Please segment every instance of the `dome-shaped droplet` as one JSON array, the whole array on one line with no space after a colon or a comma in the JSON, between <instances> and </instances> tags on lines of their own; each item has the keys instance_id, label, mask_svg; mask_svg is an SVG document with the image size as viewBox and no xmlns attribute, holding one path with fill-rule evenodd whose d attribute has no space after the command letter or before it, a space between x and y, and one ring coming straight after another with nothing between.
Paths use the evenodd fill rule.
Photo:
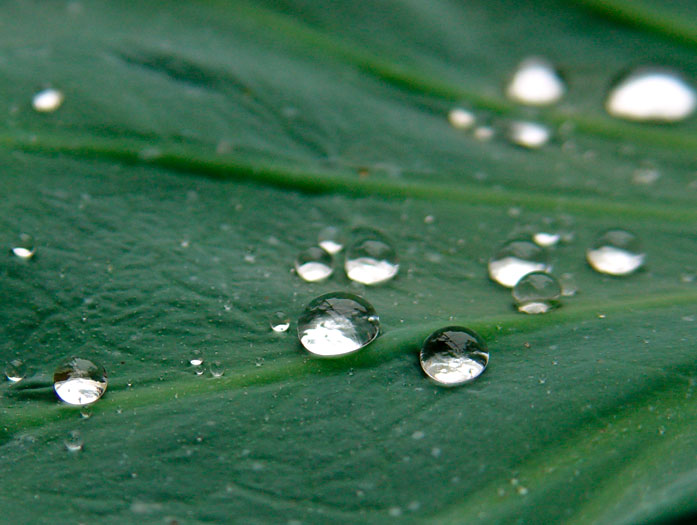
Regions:
<instances>
[{"instance_id":1,"label":"dome-shaped droplet","mask_svg":"<svg viewBox=\"0 0 697 525\"><path fill-rule=\"evenodd\" d=\"M70 431L68 435L64 441L64 445L69 452L78 452L83 449L84 443L81 433L76 430L72 430L74 431Z\"/></svg>"},{"instance_id":2,"label":"dome-shaped droplet","mask_svg":"<svg viewBox=\"0 0 697 525\"><path fill-rule=\"evenodd\" d=\"M4 371L6 377L8 381L15 383L20 381L26 377L26 365L22 360L18 359L13 359L6 364Z\"/></svg>"},{"instance_id":3,"label":"dome-shaped droplet","mask_svg":"<svg viewBox=\"0 0 697 525\"><path fill-rule=\"evenodd\" d=\"M218 378L223 376L225 372L225 368L223 364L219 361L215 360L210 363L210 373L212 377Z\"/></svg>"},{"instance_id":4,"label":"dome-shaped droplet","mask_svg":"<svg viewBox=\"0 0 697 525\"><path fill-rule=\"evenodd\" d=\"M11 252L16 256L22 259L28 259L32 258L35 254L36 250L35 243L33 236L29 234L25 233L21 233L12 247Z\"/></svg>"},{"instance_id":5,"label":"dome-shaped droplet","mask_svg":"<svg viewBox=\"0 0 697 525\"><path fill-rule=\"evenodd\" d=\"M344 240L342 232L339 228L332 226L328 226L319 231L318 237L318 245L323 249L330 254L335 254L341 251L344 246Z\"/></svg>"},{"instance_id":6,"label":"dome-shaped droplet","mask_svg":"<svg viewBox=\"0 0 697 525\"><path fill-rule=\"evenodd\" d=\"M308 282L318 282L327 279L333 272L333 260L331 255L323 249L319 247L310 247L299 254L295 263L295 268L298 275L304 280Z\"/></svg>"},{"instance_id":7,"label":"dome-shaped droplet","mask_svg":"<svg viewBox=\"0 0 697 525\"><path fill-rule=\"evenodd\" d=\"M606 101L605 106L609 114L621 118L637 121L677 122L688 117L694 112L697 103L697 99L694 89L689 85L678 74L664 69L644 68L627 76L616 86L612 89Z\"/></svg>"},{"instance_id":8,"label":"dome-shaped droplet","mask_svg":"<svg viewBox=\"0 0 697 525\"><path fill-rule=\"evenodd\" d=\"M104 367L95 364L91 361L80 358L71 358L56 369L53 379L55 392L62 401L74 405L86 405L96 401L105 393L107 386L107 375Z\"/></svg>"},{"instance_id":9,"label":"dome-shaped droplet","mask_svg":"<svg viewBox=\"0 0 697 525\"><path fill-rule=\"evenodd\" d=\"M449 326L436 331L425 340L420 352L420 361L422 369L430 379L443 386L456 386L473 380L482 374L488 365L489 353L485 341L475 332L467 328L456 326Z\"/></svg>"},{"instance_id":10,"label":"dome-shaped droplet","mask_svg":"<svg viewBox=\"0 0 697 525\"><path fill-rule=\"evenodd\" d=\"M550 271L550 267L547 251L530 240L523 239L506 242L489 261L488 268L490 278L503 286L511 288L526 274L536 271Z\"/></svg>"},{"instance_id":11,"label":"dome-shaped droplet","mask_svg":"<svg viewBox=\"0 0 697 525\"><path fill-rule=\"evenodd\" d=\"M605 232L596 239L586 253L587 260L592 268L601 273L618 276L628 275L639 269L644 263L645 255L642 250L640 242L636 235L629 231L618 229L613 229Z\"/></svg>"},{"instance_id":12,"label":"dome-shaped droplet","mask_svg":"<svg viewBox=\"0 0 697 525\"><path fill-rule=\"evenodd\" d=\"M274 313L271 317L270 322L270 326L273 331L279 333L287 332L290 326L290 319L288 315L283 312L278 311Z\"/></svg>"},{"instance_id":13,"label":"dome-shaped droplet","mask_svg":"<svg viewBox=\"0 0 697 525\"><path fill-rule=\"evenodd\" d=\"M555 69L547 60L534 57L523 60L512 78L507 88L506 93L509 98L519 103L529 105L547 105L558 101L564 93L565 86Z\"/></svg>"},{"instance_id":14,"label":"dome-shaped droplet","mask_svg":"<svg viewBox=\"0 0 697 525\"><path fill-rule=\"evenodd\" d=\"M514 287L512 293L518 309L521 312L529 314L539 314L546 313L558 306L558 300L562 291L559 281L553 276L544 272L532 272L522 277Z\"/></svg>"},{"instance_id":15,"label":"dome-shaped droplet","mask_svg":"<svg viewBox=\"0 0 697 525\"><path fill-rule=\"evenodd\" d=\"M32 104L35 111L46 113L55 111L62 105L64 98L64 94L60 91L52 88L48 88L35 94L32 100Z\"/></svg>"},{"instance_id":16,"label":"dome-shaped droplet","mask_svg":"<svg viewBox=\"0 0 697 525\"><path fill-rule=\"evenodd\" d=\"M448 119L450 123L454 128L464 130L470 129L476 123L476 119L473 113L467 110L460 108L455 108L450 111L448 115Z\"/></svg>"},{"instance_id":17,"label":"dome-shaped droplet","mask_svg":"<svg viewBox=\"0 0 697 525\"><path fill-rule=\"evenodd\" d=\"M550 130L546 126L533 122L521 121L511 123L509 131L509 138L511 142L519 146L530 149L537 149L545 145L549 141L550 135Z\"/></svg>"},{"instance_id":18,"label":"dome-shaped droplet","mask_svg":"<svg viewBox=\"0 0 697 525\"><path fill-rule=\"evenodd\" d=\"M375 285L383 283L391 279L398 273L399 266L395 249L382 233L370 228L358 228L352 231L352 241L346 252L345 269L348 278L356 282L367 285Z\"/></svg>"},{"instance_id":19,"label":"dome-shaped droplet","mask_svg":"<svg viewBox=\"0 0 697 525\"><path fill-rule=\"evenodd\" d=\"M310 302L298 320L297 326L298 336L302 345L312 354L324 357L337 357L352 353L366 346L378 336L379 330L379 319L373 306L361 297L348 293L336 292L323 295Z\"/></svg>"}]
</instances>

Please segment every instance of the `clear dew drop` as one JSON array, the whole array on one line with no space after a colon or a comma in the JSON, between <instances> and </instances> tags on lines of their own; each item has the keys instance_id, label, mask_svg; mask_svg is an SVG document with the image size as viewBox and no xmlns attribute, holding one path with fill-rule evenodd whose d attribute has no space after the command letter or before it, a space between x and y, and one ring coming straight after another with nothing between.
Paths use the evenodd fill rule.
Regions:
<instances>
[{"instance_id":1,"label":"clear dew drop","mask_svg":"<svg viewBox=\"0 0 697 525\"><path fill-rule=\"evenodd\" d=\"M35 255L36 251L35 241L32 235L25 233L21 233L11 249L11 252L16 256L22 259L30 259Z\"/></svg>"},{"instance_id":2,"label":"clear dew drop","mask_svg":"<svg viewBox=\"0 0 697 525\"><path fill-rule=\"evenodd\" d=\"M507 96L514 101L522 104L538 106L551 104L556 102L564 95L565 87L563 82L553 66L547 60L533 56L521 62L506 89Z\"/></svg>"},{"instance_id":3,"label":"clear dew drop","mask_svg":"<svg viewBox=\"0 0 697 525\"><path fill-rule=\"evenodd\" d=\"M508 136L510 141L516 145L529 149L538 149L547 144L550 138L550 130L545 126L538 123L526 121L518 121L511 123Z\"/></svg>"},{"instance_id":4,"label":"clear dew drop","mask_svg":"<svg viewBox=\"0 0 697 525\"><path fill-rule=\"evenodd\" d=\"M462 108L453 108L448 114L448 120L452 127L458 129L465 130L469 129L473 127L476 121L475 115L471 112Z\"/></svg>"},{"instance_id":5,"label":"clear dew drop","mask_svg":"<svg viewBox=\"0 0 697 525\"><path fill-rule=\"evenodd\" d=\"M35 94L32 100L32 105L35 111L45 113L55 112L62 104L64 100L64 94L60 91L52 88L48 88Z\"/></svg>"},{"instance_id":6,"label":"clear dew drop","mask_svg":"<svg viewBox=\"0 0 697 525\"><path fill-rule=\"evenodd\" d=\"M552 232L540 231L533 234L533 241L538 245L545 248L554 246L558 244L561 239L561 234L557 232Z\"/></svg>"},{"instance_id":7,"label":"clear dew drop","mask_svg":"<svg viewBox=\"0 0 697 525\"><path fill-rule=\"evenodd\" d=\"M104 367L85 359L75 357L66 361L55 370L53 379L55 392L60 399L66 403L74 405L85 405L95 402L103 395L107 388L107 375Z\"/></svg>"},{"instance_id":8,"label":"clear dew drop","mask_svg":"<svg viewBox=\"0 0 697 525\"><path fill-rule=\"evenodd\" d=\"M299 254L295 263L295 269L298 275L306 282L317 282L325 280L333 273L333 260L331 254L319 247L310 247Z\"/></svg>"},{"instance_id":9,"label":"clear dew drop","mask_svg":"<svg viewBox=\"0 0 697 525\"><path fill-rule=\"evenodd\" d=\"M202 365L204 361L203 356L200 350L195 350L193 351L193 355L190 359L189 362L192 366L196 367Z\"/></svg>"},{"instance_id":10,"label":"clear dew drop","mask_svg":"<svg viewBox=\"0 0 697 525\"><path fill-rule=\"evenodd\" d=\"M637 121L677 122L685 119L693 113L697 104L697 99L694 89L680 76L674 72L665 69L649 68L644 68L628 75L611 90L605 104L606 110L610 115L620 118Z\"/></svg>"},{"instance_id":11,"label":"clear dew drop","mask_svg":"<svg viewBox=\"0 0 697 525\"><path fill-rule=\"evenodd\" d=\"M382 234L376 230L369 228L358 228L352 231L352 242L346 251L345 268L346 275L353 281L366 285L377 285L390 280L398 273L399 267L396 252L390 241Z\"/></svg>"},{"instance_id":12,"label":"clear dew drop","mask_svg":"<svg viewBox=\"0 0 697 525\"><path fill-rule=\"evenodd\" d=\"M353 294L340 292L335 292L320 296L309 303L299 318L297 325L298 336L303 347L314 355L324 357L338 357L352 353L366 346L378 336L379 330L379 318L373 306L364 299Z\"/></svg>"},{"instance_id":13,"label":"clear dew drop","mask_svg":"<svg viewBox=\"0 0 697 525\"><path fill-rule=\"evenodd\" d=\"M558 300L561 295L562 291L559 281L553 276L545 272L532 272L522 277L511 291L519 312L530 314L541 314L549 312L558 306Z\"/></svg>"},{"instance_id":14,"label":"clear dew drop","mask_svg":"<svg viewBox=\"0 0 697 525\"><path fill-rule=\"evenodd\" d=\"M72 453L78 452L83 450L84 445L84 441L80 432L76 430L73 430L68 433L68 435L64 441L64 445L67 450Z\"/></svg>"},{"instance_id":15,"label":"clear dew drop","mask_svg":"<svg viewBox=\"0 0 697 525\"><path fill-rule=\"evenodd\" d=\"M225 367L221 362L216 360L211 362L209 366L209 370L212 377L217 378L222 377L225 372Z\"/></svg>"},{"instance_id":16,"label":"clear dew drop","mask_svg":"<svg viewBox=\"0 0 697 525\"><path fill-rule=\"evenodd\" d=\"M575 278L573 274L569 273L562 273L559 279L561 287L561 292L562 296L569 297L576 295L578 291L578 285Z\"/></svg>"},{"instance_id":17,"label":"clear dew drop","mask_svg":"<svg viewBox=\"0 0 697 525\"><path fill-rule=\"evenodd\" d=\"M93 413L93 411L92 406L88 405L83 407L80 411L80 417L83 419L88 419L92 417Z\"/></svg>"},{"instance_id":18,"label":"clear dew drop","mask_svg":"<svg viewBox=\"0 0 697 525\"><path fill-rule=\"evenodd\" d=\"M488 262L488 269L490 278L497 283L510 288L514 287L523 276L534 271L551 271L547 251L530 240L521 239L507 242L502 246Z\"/></svg>"},{"instance_id":19,"label":"clear dew drop","mask_svg":"<svg viewBox=\"0 0 697 525\"><path fill-rule=\"evenodd\" d=\"M26 377L26 372L27 372L25 363L19 359L13 359L6 364L4 371L6 377L9 382L15 383L20 381Z\"/></svg>"},{"instance_id":20,"label":"clear dew drop","mask_svg":"<svg viewBox=\"0 0 697 525\"><path fill-rule=\"evenodd\" d=\"M425 374L436 383L443 386L457 386L474 380L484 372L488 364L489 354L485 341L475 332L466 328L457 326L450 326L438 330L431 334L424 342L420 352L420 364Z\"/></svg>"},{"instance_id":21,"label":"clear dew drop","mask_svg":"<svg viewBox=\"0 0 697 525\"><path fill-rule=\"evenodd\" d=\"M327 252L332 255L340 252L343 248L345 243L343 238L343 234L339 228L332 226L328 226L319 231L318 237L318 245Z\"/></svg>"},{"instance_id":22,"label":"clear dew drop","mask_svg":"<svg viewBox=\"0 0 697 525\"><path fill-rule=\"evenodd\" d=\"M270 323L271 330L278 333L284 333L288 331L291 323L289 316L283 312L278 311L280 312L276 312L271 316Z\"/></svg>"},{"instance_id":23,"label":"clear dew drop","mask_svg":"<svg viewBox=\"0 0 697 525\"><path fill-rule=\"evenodd\" d=\"M600 234L586 252L586 258L591 267L597 272L617 276L628 275L636 271L643 265L645 258L639 239L634 233L619 229L613 229Z\"/></svg>"}]
</instances>

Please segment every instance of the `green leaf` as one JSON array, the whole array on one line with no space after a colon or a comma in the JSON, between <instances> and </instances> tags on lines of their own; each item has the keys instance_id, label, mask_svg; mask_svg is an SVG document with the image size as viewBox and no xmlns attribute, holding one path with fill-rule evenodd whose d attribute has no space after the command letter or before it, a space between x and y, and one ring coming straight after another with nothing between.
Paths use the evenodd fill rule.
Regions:
<instances>
[{"instance_id":1,"label":"green leaf","mask_svg":"<svg viewBox=\"0 0 697 525\"><path fill-rule=\"evenodd\" d=\"M454 2L449 0L326 3L302 1L152 3L96 0L89 2L11 1L0 6L0 85L2 188L0 236L7 247L21 231L36 236L38 251L31 261L0 257L2 357L25 359L34 373L16 385L1 386L0 505L6 522L200 523L350 523L391 521L461 523L645 523L695 514L697 481L694 333L697 314L694 248L696 120L668 126L619 122L603 113L603 101L616 75L642 63L672 67L696 81L695 2L630 2L619 0ZM517 227L563 216L573 222L574 241L552 251L556 273L573 273L581 290L550 315L528 317L514 312L510 293L486 279L486 259ZM268 318L280 309L295 317L313 297L332 290L354 290L367 298L379 312L384 333L356 356L328 362L309 358L292 334L271 333ZM314 243L325 225L378 227L393 239L402 263L397 279L381 287L356 289L339 270L326 284L306 284L290 273L296 253ZM489 371L462 389L442 389L424 380L416 354L425 337L440 326L467 325L487 339L491 353ZM568 84L567 97L550 109L521 108L505 99L502 88L521 58L541 54L559 66ZM109 372L109 388L88 419L56 400L51 387L52 370L70 354L102 362ZM596 234L608 227L628 227L641 237L648 255L646 269L628 278L602 277L587 266L583 252ZM552 125L556 138L540 151L524 151L508 143L502 130L516 117ZM462 104L498 133L486 143L448 126L447 111ZM64 106L49 115L33 112L30 97L48 84L65 92ZM222 378L195 375L188 361L198 352L227 368ZM634 171L650 165L662 174L652 186L632 183ZM72 429L84 436L84 451L70 454L62 443Z\"/></svg>"}]
</instances>

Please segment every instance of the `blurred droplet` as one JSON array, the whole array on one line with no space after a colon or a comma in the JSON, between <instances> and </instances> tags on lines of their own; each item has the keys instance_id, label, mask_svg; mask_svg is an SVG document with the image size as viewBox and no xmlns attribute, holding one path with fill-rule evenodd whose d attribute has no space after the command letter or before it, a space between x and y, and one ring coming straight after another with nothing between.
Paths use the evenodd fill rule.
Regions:
<instances>
[{"instance_id":1,"label":"blurred droplet","mask_svg":"<svg viewBox=\"0 0 697 525\"><path fill-rule=\"evenodd\" d=\"M536 57L531 57L521 62L507 87L506 93L509 98L516 102L527 105L547 105L557 102L565 92L565 86L555 69L547 60Z\"/></svg>"}]
</instances>

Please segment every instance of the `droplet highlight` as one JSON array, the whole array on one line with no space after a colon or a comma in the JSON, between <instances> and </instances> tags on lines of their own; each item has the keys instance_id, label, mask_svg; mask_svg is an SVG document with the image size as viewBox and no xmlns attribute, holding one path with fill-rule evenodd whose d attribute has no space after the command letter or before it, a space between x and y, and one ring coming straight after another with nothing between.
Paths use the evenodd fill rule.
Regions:
<instances>
[{"instance_id":1,"label":"droplet highlight","mask_svg":"<svg viewBox=\"0 0 697 525\"><path fill-rule=\"evenodd\" d=\"M462 108L453 108L448 114L448 120L452 127L462 130L466 130L471 128L475 125L476 119L473 113L469 111Z\"/></svg>"},{"instance_id":2,"label":"droplet highlight","mask_svg":"<svg viewBox=\"0 0 697 525\"><path fill-rule=\"evenodd\" d=\"M509 241L502 246L488 262L489 275L492 280L503 286L513 288L524 275L537 271L550 271L548 251L529 240L522 239Z\"/></svg>"},{"instance_id":3,"label":"droplet highlight","mask_svg":"<svg viewBox=\"0 0 697 525\"><path fill-rule=\"evenodd\" d=\"M327 279L333 272L333 260L331 255L323 249L319 247L310 247L299 254L295 263L295 269L298 275L306 282L319 282Z\"/></svg>"},{"instance_id":4,"label":"droplet highlight","mask_svg":"<svg viewBox=\"0 0 697 525\"><path fill-rule=\"evenodd\" d=\"M104 366L98 365L89 360L75 357L68 360L58 367L54 373L54 389L58 397L66 403L74 405L85 405L95 402L103 395L107 388L107 375Z\"/></svg>"},{"instance_id":5,"label":"droplet highlight","mask_svg":"<svg viewBox=\"0 0 697 525\"><path fill-rule=\"evenodd\" d=\"M299 318L297 324L298 337L303 347L314 355L322 357L338 357L353 353L364 347L374 340L379 334L379 318L373 306L364 299L353 294L341 292L335 292L320 296L309 303Z\"/></svg>"},{"instance_id":6,"label":"droplet highlight","mask_svg":"<svg viewBox=\"0 0 697 525\"><path fill-rule=\"evenodd\" d=\"M35 255L36 251L35 241L32 235L25 233L21 233L14 244L11 249L12 254L22 259L30 259Z\"/></svg>"},{"instance_id":7,"label":"droplet highlight","mask_svg":"<svg viewBox=\"0 0 697 525\"><path fill-rule=\"evenodd\" d=\"M547 60L533 56L521 62L506 89L507 96L512 100L521 104L539 106L552 104L558 101L563 95L565 91L564 83L553 66Z\"/></svg>"},{"instance_id":8,"label":"droplet highlight","mask_svg":"<svg viewBox=\"0 0 697 525\"><path fill-rule=\"evenodd\" d=\"M640 241L636 235L630 231L618 229L612 229L601 234L593 243L586 253L587 260L592 268L598 272L616 276L628 275L639 269L644 264L645 256L642 250Z\"/></svg>"},{"instance_id":9,"label":"droplet highlight","mask_svg":"<svg viewBox=\"0 0 697 525\"><path fill-rule=\"evenodd\" d=\"M51 88L40 91L35 94L32 100L32 105L35 111L43 113L48 113L56 111L62 104L64 100L64 95L61 91Z\"/></svg>"},{"instance_id":10,"label":"droplet highlight","mask_svg":"<svg viewBox=\"0 0 697 525\"><path fill-rule=\"evenodd\" d=\"M544 314L558 307L560 298L562 291L559 281L553 276L545 272L533 272L527 274L521 278L512 290L512 294L517 306L518 311L527 314Z\"/></svg>"},{"instance_id":11,"label":"droplet highlight","mask_svg":"<svg viewBox=\"0 0 697 525\"><path fill-rule=\"evenodd\" d=\"M472 381L481 375L488 365L489 353L486 343L477 333L467 328L456 326L450 326L438 330L433 333L424 341L419 356L421 366L425 374L432 380L442 386L457 386Z\"/></svg>"},{"instance_id":12,"label":"droplet highlight","mask_svg":"<svg viewBox=\"0 0 697 525\"><path fill-rule=\"evenodd\" d=\"M399 267L396 252L390 241L382 233L370 228L357 228L352 233L352 242L346 252L345 271L350 280L367 285L377 285L390 280L398 273Z\"/></svg>"}]
</instances>

